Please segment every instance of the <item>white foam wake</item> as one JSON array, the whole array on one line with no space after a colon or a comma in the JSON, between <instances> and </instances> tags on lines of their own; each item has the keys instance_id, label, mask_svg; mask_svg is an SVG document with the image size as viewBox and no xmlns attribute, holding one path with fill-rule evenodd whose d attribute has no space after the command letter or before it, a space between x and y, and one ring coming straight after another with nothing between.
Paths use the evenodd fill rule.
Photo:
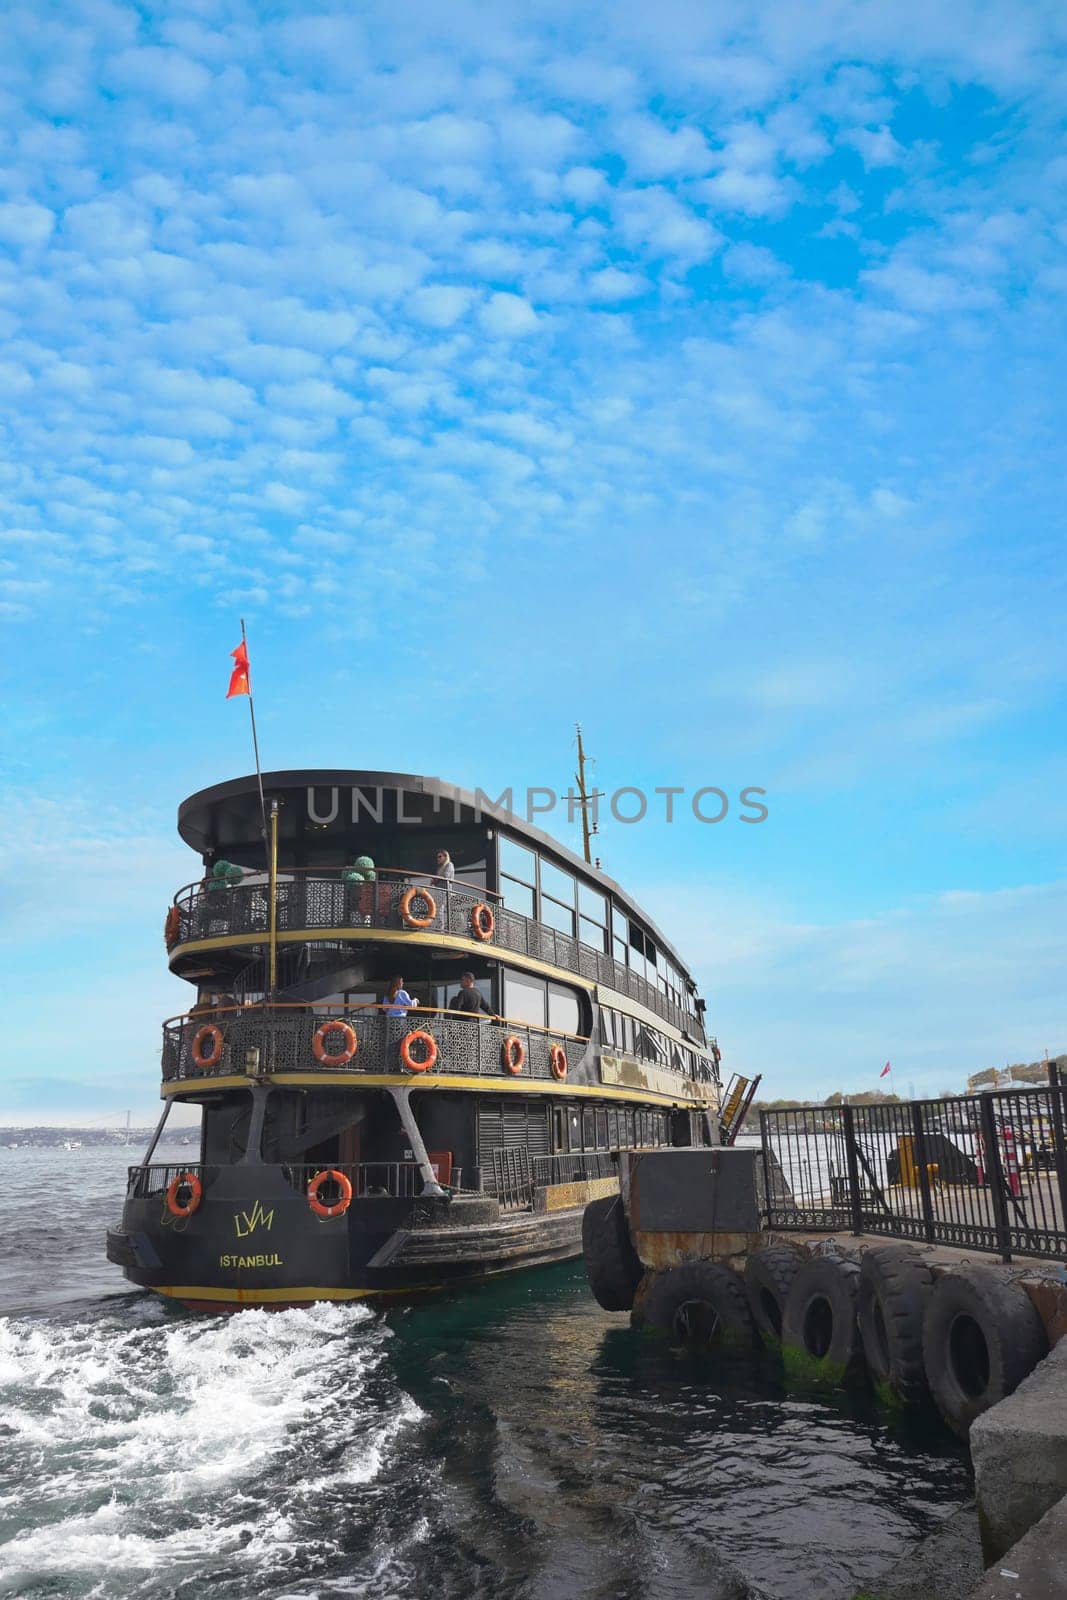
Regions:
<instances>
[{"instance_id":1,"label":"white foam wake","mask_svg":"<svg viewBox=\"0 0 1067 1600\"><path fill-rule=\"evenodd\" d=\"M191 1320L161 1311L141 1320L121 1315L77 1326L0 1319L0 1596L21 1596L65 1578L63 1592L103 1596L157 1592L161 1567L172 1582L195 1574L202 1564L281 1570L328 1534L320 1514L323 1496L365 1491L382 1470L396 1435L422 1415L383 1370L386 1329L364 1308L322 1306L274 1313L249 1311L224 1319Z\"/></svg>"}]
</instances>

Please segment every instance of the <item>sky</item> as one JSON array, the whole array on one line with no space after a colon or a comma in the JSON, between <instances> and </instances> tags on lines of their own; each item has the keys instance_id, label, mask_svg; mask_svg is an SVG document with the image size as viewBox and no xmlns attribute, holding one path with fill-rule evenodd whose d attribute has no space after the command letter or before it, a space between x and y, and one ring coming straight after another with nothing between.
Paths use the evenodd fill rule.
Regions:
<instances>
[{"instance_id":1,"label":"sky","mask_svg":"<svg viewBox=\"0 0 1067 1600\"><path fill-rule=\"evenodd\" d=\"M246 703L224 700L230 652L247 620L264 765L405 769L484 789L568 786L579 719L601 788L684 789L672 823L657 800L637 825L606 818L597 843L607 870L636 894L696 971L728 1069L762 1072L768 1096L866 1090L889 1058L899 1092L960 1088L969 1072L1065 1050L1064 694L1065 11L1042 0L761 3L470 4L371 0L360 6L36 3L5 7L0 65L0 607L4 644L0 938L5 988L0 1121L149 1119L157 1103L160 1018L183 1010L188 990L166 972L161 928L169 896L197 870L173 823L181 797L251 768ZM732 802L720 824L696 821L689 797L714 785ZM766 821L743 824L737 797L745 786L765 789ZM542 823L573 846L576 832L561 810Z\"/></svg>"}]
</instances>

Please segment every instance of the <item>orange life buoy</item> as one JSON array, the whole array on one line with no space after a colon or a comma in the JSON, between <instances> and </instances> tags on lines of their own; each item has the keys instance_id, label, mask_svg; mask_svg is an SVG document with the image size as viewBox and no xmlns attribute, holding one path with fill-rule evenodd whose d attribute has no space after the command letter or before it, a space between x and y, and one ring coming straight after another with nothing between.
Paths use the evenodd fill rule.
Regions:
<instances>
[{"instance_id":1,"label":"orange life buoy","mask_svg":"<svg viewBox=\"0 0 1067 1600\"><path fill-rule=\"evenodd\" d=\"M526 1052L521 1040L517 1035L511 1034L504 1040L502 1048L502 1062L505 1069L511 1075L520 1075L524 1065Z\"/></svg>"},{"instance_id":2,"label":"orange life buoy","mask_svg":"<svg viewBox=\"0 0 1067 1600\"><path fill-rule=\"evenodd\" d=\"M175 1177L169 1185L166 1194L166 1202L168 1210L173 1216L180 1218L190 1217L198 1209L202 1198L202 1184L196 1173L184 1172ZM188 1192L184 1200L179 1198L183 1190Z\"/></svg>"},{"instance_id":3,"label":"orange life buoy","mask_svg":"<svg viewBox=\"0 0 1067 1600\"><path fill-rule=\"evenodd\" d=\"M321 1023L313 1038L313 1052L317 1061L328 1066L337 1066L347 1064L355 1056L358 1046L358 1037L350 1024L340 1019L332 1019ZM331 1033L340 1033L346 1045L340 1052L328 1053L326 1047L326 1038Z\"/></svg>"},{"instance_id":4,"label":"orange life buoy","mask_svg":"<svg viewBox=\"0 0 1067 1600\"><path fill-rule=\"evenodd\" d=\"M556 1081L562 1081L567 1077L568 1065L566 1053L563 1047L559 1045L553 1045L549 1052L549 1060L551 1075Z\"/></svg>"},{"instance_id":5,"label":"orange life buoy","mask_svg":"<svg viewBox=\"0 0 1067 1600\"><path fill-rule=\"evenodd\" d=\"M181 917L177 905L172 905L168 910L165 921L164 935L166 948L170 950L179 942L181 933Z\"/></svg>"},{"instance_id":6,"label":"orange life buoy","mask_svg":"<svg viewBox=\"0 0 1067 1600\"><path fill-rule=\"evenodd\" d=\"M202 1070L208 1070L218 1064L222 1057L224 1040L222 1030L214 1024L205 1024L199 1028L192 1041L191 1050L194 1065ZM210 1054L206 1056L201 1053L203 1044L209 1038L212 1042L212 1049Z\"/></svg>"},{"instance_id":7,"label":"orange life buoy","mask_svg":"<svg viewBox=\"0 0 1067 1600\"><path fill-rule=\"evenodd\" d=\"M491 907L485 903L478 903L471 911L471 927L474 937L480 941L486 942L492 939L495 931L495 915Z\"/></svg>"},{"instance_id":8,"label":"orange life buoy","mask_svg":"<svg viewBox=\"0 0 1067 1600\"><path fill-rule=\"evenodd\" d=\"M319 1172L309 1181L307 1192L310 1208L319 1217L327 1218L343 1215L347 1210L352 1200L353 1190L351 1182L345 1174L336 1169L326 1169ZM321 1199L321 1190L328 1183L336 1188L338 1197L334 1203L328 1204Z\"/></svg>"},{"instance_id":9,"label":"orange life buoy","mask_svg":"<svg viewBox=\"0 0 1067 1600\"><path fill-rule=\"evenodd\" d=\"M406 890L401 899L399 909L402 920L410 927L419 929L428 927L435 919L437 912L436 902L429 890L422 886L414 885ZM415 916L410 909L416 898L421 898L425 903L427 910L425 916Z\"/></svg>"},{"instance_id":10,"label":"orange life buoy","mask_svg":"<svg viewBox=\"0 0 1067 1600\"><path fill-rule=\"evenodd\" d=\"M406 1069L415 1073L421 1073L432 1069L438 1060L438 1047L436 1041L428 1031L421 1029L409 1031L400 1042L400 1059ZM412 1046L419 1044L426 1052L424 1060L416 1060L412 1054Z\"/></svg>"}]
</instances>

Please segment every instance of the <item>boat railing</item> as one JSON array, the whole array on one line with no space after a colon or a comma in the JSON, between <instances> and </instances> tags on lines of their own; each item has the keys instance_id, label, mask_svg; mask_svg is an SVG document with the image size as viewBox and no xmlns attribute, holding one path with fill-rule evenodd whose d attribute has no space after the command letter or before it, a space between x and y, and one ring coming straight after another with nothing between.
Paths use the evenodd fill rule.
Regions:
<instances>
[{"instance_id":1,"label":"boat railing","mask_svg":"<svg viewBox=\"0 0 1067 1600\"><path fill-rule=\"evenodd\" d=\"M354 1198L416 1198L423 1192L424 1180L418 1163L410 1161L348 1163L321 1161L317 1163L284 1163L282 1170L287 1180L298 1192L305 1192L313 1179L324 1173L341 1173L351 1185ZM438 1172L439 1180L451 1191L463 1190L463 1173L461 1167L452 1167L448 1173Z\"/></svg>"},{"instance_id":2,"label":"boat railing","mask_svg":"<svg viewBox=\"0 0 1067 1600\"><path fill-rule=\"evenodd\" d=\"M376 868L374 881L347 882L341 869L287 869L277 882L276 927L279 933L374 929L465 938L498 956L503 952L530 957L630 997L695 1039L702 1037L699 1022L659 988L603 950L507 907L501 895L462 880L446 880L404 869ZM264 873L253 873L231 886L220 880L204 880L186 886L177 892L166 938L171 953L185 943L269 934L270 922L269 881Z\"/></svg>"},{"instance_id":3,"label":"boat railing","mask_svg":"<svg viewBox=\"0 0 1067 1600\"><path fill-rule=\"evenodd\" d=\"M414 1162L383 1162L349 1163L321 1161L315 1162L263 1163L267 1167L280 1172L296 1191L305 1192L312 1179L324 1172L340 1172L351 1182L354 1197L414 1198L422 1193L423 1181L419 1165ZM206 1192L210 1187L210 1177L216 1168L196 1162L132 1166L128 1169L127 1198L146 1199L165 1196L173 1180L196 1177ZM453 1167L440 1178L452 1192L463 1190L463 1173L461 1167Z\"/></svg>"},{"instance_id":4,"label":"boat railing","mask_svg":"<svg viewBox=\"0 0 1067 1600\"><path fill-rule=\"evenodd\" d=\"M133 1199L146 1199L156 1195L164 1196L174 1180L194 1176L206 1187L205 1167L197 1160L191 1162L140 1165L130 1166L127 1170L127 1197Z\"/></svg>"},{"instance_id":5,"label":"boat railing","mask_svg":"<svg viewBox=\"0 0 1067 1600\"><path fill-rule=\"evenodd\" d=\"M611 1151L598 1151L573 1152L534 1157L532 1163L534 1186L548 1187L560 1184L587 1181L618 1176L618 1169L615 1156Z\"/></svg>"},{"instance_id":6,"label":"boat railing","mask_svg":"<svg viewBox=\"0 0 1067 1600\"><path fill-rule=\"evenodd\" d=\"M408 1075L413 1083L443 1075L497 1076L512 1081L523 1076L564 1082L586 1053L588 1038L505 1018L493 1018L445 1009L418 1007L393 1017L384 1004L338 1005L269 1003L260 1005L202 1008L163 1023L162 1075L165 1082L205 1080L221 1077L257 1077L291 1073Z\"/></svg>"}]
</instances>

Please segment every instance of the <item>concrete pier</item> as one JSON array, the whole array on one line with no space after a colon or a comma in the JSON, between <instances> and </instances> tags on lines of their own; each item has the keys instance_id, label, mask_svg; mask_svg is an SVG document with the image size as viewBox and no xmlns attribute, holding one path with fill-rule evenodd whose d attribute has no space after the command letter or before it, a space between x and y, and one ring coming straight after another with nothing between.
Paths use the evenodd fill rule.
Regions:
<instances>
[{"instance_id":1,"label":"concrete pier","mask_svg":"<svg viewBox=\"0 0 1067 1600\"><path fill-rule=\"evenodd\" d=\"M976 1494L986 1562L995 1563L1016 1544L1067 1494L1067 1339L1062 1339L1015 1392L976 1420L971 1429L969 1442L975 1474ZM1067 1596L1067 1579L1058 1593Z\"/></svg>"}]
</instances>

